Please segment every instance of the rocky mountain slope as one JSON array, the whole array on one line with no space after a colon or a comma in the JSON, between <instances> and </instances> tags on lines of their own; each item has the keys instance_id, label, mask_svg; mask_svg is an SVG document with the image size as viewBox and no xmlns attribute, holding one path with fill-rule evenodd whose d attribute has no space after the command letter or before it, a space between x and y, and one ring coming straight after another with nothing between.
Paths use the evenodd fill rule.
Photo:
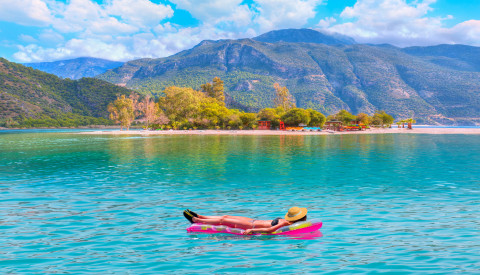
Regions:
<instances>
[{"instance_id":1,"label":"rocky mountain slope","mask_svg":"<svg viewBox=\"0 0 480 275\"><path fill-rule=\"evenodd\" d=\"M329 45L345 45L356 44L355 40L347 36L342 35L335 33L329 33L329 34L320 32L310 29L285 29L281 30L271 31L254 38L252 39L257 41L271 43L281 42L302 43L313 43Z\"/></svg>"},{"instance_id":2,"label":"rocky mountain slope","mask_svg":"<svg viewBox=\"0 0 480 275\"><path fill-rule=\"evenodd\" d=\"M62 79L54 75L46 73L18 64L10 62L0 57L0 122L5 123L5 121L22 121L29 118L40 119L56 119L60 117L65 117L65 114L69 114L70 119L96 118L100 117L107 118L107 104L115 100L117 94L129 94L129 90L98 79L90 78L83 78L79 80Z\"/></svg>"},{"instance_id":3,"label":"rocky mountain slope","mask_svg":"<svg viewBox=\"0 0 480 275\"><path fill-rule=\"evenodd\" d=\"M68 78L76 80L85 77L93 77L103 73L110 69L116 68L121 66L124 62L117 62L103 59L95 58L84 57L68 60L64 60L51 62L29 63L22 64L27 66L52 74L56 75L62 78Z\"/></svg>"},{"instance_id":4,"label":"rocky mountain slope","mask_svg":"<svg viewBox=\"0 0 480 275\"><path fill-rule=\"evenodd\" d=\"M459 45L442 45L434 47L415 47L402 49L389 45L374 45L354 44L354 40L343 38L327 44L325 34L307 30L288 30L287 32L277 31L252 39L204 41L195 47L166 58L133 60L103 74L99 78L147 93L158 94L168 85L187 86L199 89L201 85L216 76L224 79L228 105L252 111L271 106L274 98L273 83L277 82L287 87L294 97L297 106L314 108L326 114L330 114L344 108L354 113L364 112L370 114L376 110L385 110L398 119L413 117L420 123L469 124L480 122L480 91L479 48ZM330 37L328 41L334 41L335 37Z\"/></svg>"}]
</instances>

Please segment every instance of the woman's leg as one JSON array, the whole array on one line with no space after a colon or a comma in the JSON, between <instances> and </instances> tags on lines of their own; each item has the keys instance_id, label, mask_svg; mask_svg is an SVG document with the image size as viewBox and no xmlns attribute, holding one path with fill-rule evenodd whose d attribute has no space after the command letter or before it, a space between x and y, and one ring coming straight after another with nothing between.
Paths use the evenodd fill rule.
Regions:
<instances>
[{"instance_id":1,"label":"woman's leg","mask_svg":"<svg viewBox=\"0 0 480 275\"><path fill-rule=\"evenodd\" d=\"M199 223L209 224L214 225L225 225L230 227L246 229L250 229L253 228L253 222L254 220L250 218L237 216L200 216L200 214L198 218L193 218L193 221ZM206 218L201 218L204 217Z\"/></svg>"},{"instance_id":2,"label":"woman's leg","mask_svg":"<svg viewBox=\"0 0 480 275\"><path fill-rule=\"evenodd\" d=\"M250 218L239 216L232 216L228 215L220 216L211 216L199 215L198 213L198 218L205 219L219 219L227 217L230 218L242 220L253 220Z\"/></svg>"}]
</instances>

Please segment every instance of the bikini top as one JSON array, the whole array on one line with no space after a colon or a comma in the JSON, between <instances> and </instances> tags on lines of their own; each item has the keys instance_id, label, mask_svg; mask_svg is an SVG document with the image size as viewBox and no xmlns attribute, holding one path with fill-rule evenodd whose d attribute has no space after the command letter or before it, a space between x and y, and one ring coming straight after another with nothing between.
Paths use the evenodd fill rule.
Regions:
<instances>
[{"instance_id":1,"label":"bikini top","mask_svg":"<svg viewBox=\"0 0 480 275\"><path fill-rule=\"evenodd\" d=\"M276 218L273 220L272 219L271 226L275 226L278 225L279 221L281 218L278 217Z\"/></svg>"}]
</instances>

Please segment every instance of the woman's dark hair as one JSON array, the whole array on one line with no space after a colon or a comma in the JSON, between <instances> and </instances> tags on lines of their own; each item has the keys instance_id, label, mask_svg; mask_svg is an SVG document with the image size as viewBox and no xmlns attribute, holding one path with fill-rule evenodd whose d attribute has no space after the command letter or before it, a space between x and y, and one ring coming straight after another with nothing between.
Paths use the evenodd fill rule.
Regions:
<instances>
[{"instance_id":1,"label":"woman's dark hair","mask_svg":"<svg viewBox=\"0 0 480 275\"><path fill-rule=\"evenodd\" d=\"M293 222L296 223L294 222L306 221L307 219L307 215L304 216L304 217Z\"/></svg>"}]
</instances>

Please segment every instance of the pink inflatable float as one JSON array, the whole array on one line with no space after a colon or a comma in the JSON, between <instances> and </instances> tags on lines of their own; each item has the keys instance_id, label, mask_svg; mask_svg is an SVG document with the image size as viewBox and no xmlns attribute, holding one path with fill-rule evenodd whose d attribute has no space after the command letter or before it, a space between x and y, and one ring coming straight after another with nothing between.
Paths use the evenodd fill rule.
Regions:
<instances>
[{"instance_id":1,"label":"pink inflatable float","mask_svg":"<svg viewBox=\"0 0 480 275\"><path fill-rule=\"evenodd\" d=\"M251 235L297 235L311 233L319 230L322 226L322 222L318 219L312 219L312 220L301 222L297 222L289 226L281 227L276 231L272 233L256 233ZM223 225L213 225L194 223L189 227L187 228L187 232L192 233L223 233L239 235L243 235L245 230L237 228L233 228Z\"/></svg>"}]
</instances>

